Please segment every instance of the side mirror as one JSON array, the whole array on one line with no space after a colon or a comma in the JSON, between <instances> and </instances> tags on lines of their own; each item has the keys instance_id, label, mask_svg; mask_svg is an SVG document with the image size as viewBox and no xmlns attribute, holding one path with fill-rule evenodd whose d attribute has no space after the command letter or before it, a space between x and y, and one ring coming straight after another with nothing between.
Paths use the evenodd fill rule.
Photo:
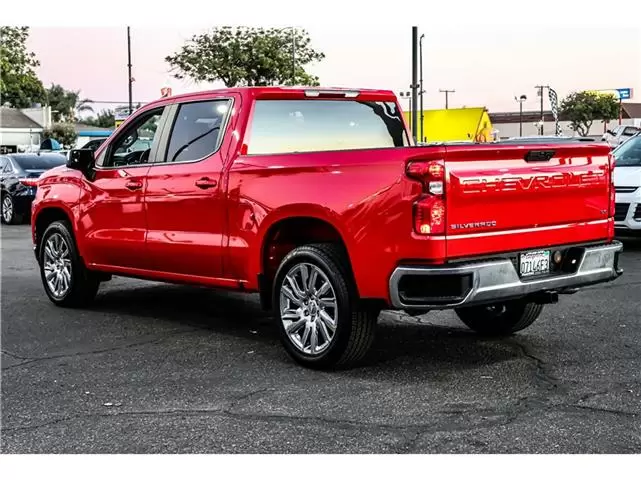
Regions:
<instances>
[{"instance_id":1,"label":"side mirror","mask_svg":"<svg viewBox=\"0 0 641 480\"><path fill-rule=\"evenodd\" d=\"M93 150L89 149L73 149L69 151L66 164L67 167L73 169L78 170L86 174L94 163L94 154Z\"/></svg>"},{"instance_id":2,"label":"side mirror","mask_svg":"<svg viewBox=\"0 0 641 480\"><path fill-rule=\"evenodd\" d=\"M607 130L606 133L610 135L615 136L616 134L611 130Z\"/></svg>"}]
</instances>

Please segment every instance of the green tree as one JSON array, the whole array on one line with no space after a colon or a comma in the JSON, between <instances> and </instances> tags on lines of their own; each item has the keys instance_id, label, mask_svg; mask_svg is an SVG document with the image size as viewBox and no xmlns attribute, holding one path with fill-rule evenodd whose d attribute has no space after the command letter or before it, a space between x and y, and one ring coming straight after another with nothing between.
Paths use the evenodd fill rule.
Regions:
<instances>
[{"instance_id":1,"label":"green tree","mask_svg":"<svg viewBox=\"0 0 641 480\"><path fill-rule=\"evenodd\" d=\"M110 109L100 111L94 118L93 116L83 119L82 123L98 127L107 128L113 128L115 124L115 118L114 111Z\"/></svg>"},{"instance_id":2,"label":"green tree","mask_svg":"<svg viewBox=\"0 0 641 480\"><path fill-rule=\"evenodd\" d=\"M308 74L304 68L312 62L321 61L326 55L313 49L308 33L302 29L285 28L287 29L244 27L218 27L205 34L193 36L179 51L165 58L176 78L181 79L188 77L194 80L207 82L222 81L227 87L244 86L288 85L318 85L318 77Z\"/></svg>"},{"instance_id":3,"label":"green tree","mask_svg":"<svg viewBox=\"0 0 641 480\"><path fill-rule=\"evenodd\" d=\"M67 121L72 122L76 121L78 112L89 111L94 112L90 104L91 100L87 98L80 98L80 91L73 91L64 89L61 85L53 84L46 91L48 104L52 107L52 120L55 122Z\"/></svg>"},{"instance_id":4,"label":"green tree","mask_svg":"<svg viewBox=\"0 0 641 480\"><path fill-rule=\"evenodd\" d=\"M29 27L12 27L2 26L0 30L0 96L2 103L15 108L29 108L33 103L45 103L45 91L42 83L38 78L34 70L39 64L34 53L27 50L26 43L29 33Z\"/></svg>"},{"instance_id":5,"label":"green tree","mask_svg":"<svg viewBox=\"0 0 641 480\"><path fill-rule=\"evenodd\" d=\"M561 103L561 114L572 124L570 128L582 136L587 136L594 121L597 120L610 121L618 117L620 106L619 101L612 95L599 94L594 92L574 92L567 96Z\"/></svg>"},{"instance_id":6,"label":"green tree","mask_svg":"<svg viewBox=\"0 0 641 480\"><path fill-rule=\"evenodd\" d=\"M44 138L52 138L56 140L66 149L72 148L78 138L73 124L69 123L56 123L49 129L44 130L43 134Z\"/></svg>"}]
</instances>

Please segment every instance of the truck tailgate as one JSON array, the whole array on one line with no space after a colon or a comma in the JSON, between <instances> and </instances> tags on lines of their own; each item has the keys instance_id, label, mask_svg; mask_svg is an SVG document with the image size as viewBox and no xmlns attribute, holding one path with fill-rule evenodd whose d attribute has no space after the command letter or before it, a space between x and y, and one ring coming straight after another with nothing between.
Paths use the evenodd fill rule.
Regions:
<instances>
[{"instance_id":1,"label":"truck tailgate","mask_svg":"<svg viewBox=\"0 0 641 480\"><path fill-rule=\"evenodd\" d=\"M448 146L446 156L447 187L446 191L447 253L449 258L528 249L544 246L597 241L609 239L612 221L609 217L611 180L609 146L596 144L506 145Z\"/></svg>"}]
</instances>

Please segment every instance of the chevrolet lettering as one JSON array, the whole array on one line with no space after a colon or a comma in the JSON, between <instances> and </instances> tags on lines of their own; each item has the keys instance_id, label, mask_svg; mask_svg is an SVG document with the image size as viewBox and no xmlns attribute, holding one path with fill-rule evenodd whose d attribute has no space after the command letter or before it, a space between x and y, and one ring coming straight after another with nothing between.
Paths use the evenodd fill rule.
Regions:
<instances>
[{"instance_id":1,"label":"chevrolet lettering","mask_svg":"<svg viewBox=\"0 0 641 480\"><path fill-rule=\"evenodd\" d=\"M465 179L461 181L461 186L464 193L468 194L473 193L523 191L574 187L581 188L597 186L606 180L606 173L600 169L595 171L581 172L572 172L554 173L549 175L515 176L497 177L488 179L482 178Z\"/></svg>"}]
</instances>

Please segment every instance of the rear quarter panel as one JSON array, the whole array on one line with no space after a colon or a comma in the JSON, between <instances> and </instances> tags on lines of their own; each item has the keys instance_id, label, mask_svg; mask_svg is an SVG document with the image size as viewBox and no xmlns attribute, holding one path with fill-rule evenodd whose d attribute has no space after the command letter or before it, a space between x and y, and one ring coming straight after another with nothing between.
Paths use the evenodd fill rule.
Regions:
<instances>
[{"instance_id":1,"label":"rear quarter panel","mask_svg":"<svg viewBox=\"0 0 641 480\"><path fill-rule=\"evenodd\" d=\"M228 181L229 243L228 268L234 277L248 280L248 288L256 288L256 276L261 270L262 246L268 230L280 220L293 217L313 217L330 223L340 234L346 244L361 297L387 298L387 281L400 258L442 258L444 253L443 239L420 239L413 235L412 204L421 190L421 184L406 179L404 172L407 158L414 150L405 147L375 150L346 151L262 156L264 155L239 156L230 168ZM430 154L439 156L439 149L432 149Z\"/></svg>"}]
</instances>

